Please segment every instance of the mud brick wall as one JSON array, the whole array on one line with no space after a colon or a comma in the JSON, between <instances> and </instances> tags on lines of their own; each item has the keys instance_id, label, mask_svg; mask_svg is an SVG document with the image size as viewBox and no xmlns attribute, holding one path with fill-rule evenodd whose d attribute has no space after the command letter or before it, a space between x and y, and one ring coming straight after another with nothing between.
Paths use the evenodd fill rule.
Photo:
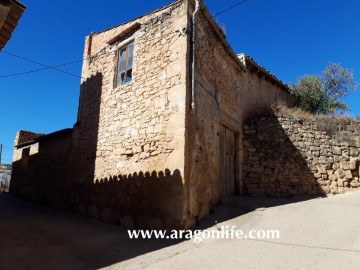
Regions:
<instances>
[{"instance_id":1,"label":"mud brick wall","mask_svg":"<svg viewBox=\"0 0 360 270\"><path fill-rule=\"evenodd\" d=\"M316 195L339 194L360 188L359 175L360 151L360 121L340 118L320 117L313 119L303 119L292 116L280 116L274 117L261 117L248 120L244 126L244 193L255 196L287 197L297 195Z\"/></svg>"}]
</instances>

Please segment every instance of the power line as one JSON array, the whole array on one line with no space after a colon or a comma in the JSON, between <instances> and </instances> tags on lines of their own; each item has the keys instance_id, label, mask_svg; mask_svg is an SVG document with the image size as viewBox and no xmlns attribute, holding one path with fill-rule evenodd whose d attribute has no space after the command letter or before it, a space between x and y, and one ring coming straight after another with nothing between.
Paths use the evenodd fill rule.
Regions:
<instances>
[{"instance_id":1,"label":"power line","mask_svg":"<svg viewBox=\"0 0 360 270\"><path fill-rule=\"evenodd\" d=\"M52 69L47 67L45 68L43 68L34 70L26 71L18 73L9 74L5 75L1 75L0 78L14 77L15 76L23 75L37 72ZM81 62L84 60L82 59L80 60L74 61L66 63L53 66L51 67L54 68L70 65L76 63Z\"/></svg>"},{"instance_id":2,"label":"power line","mask_svg":"<svg viewBox=\"0 0 360 270\"><path fill-rule=\"evenodd\" d=\"M5 146L6 145L2 145L2 147L10 151L12 151L14 150L10 148Z\"/></svg>"},{"instance_id":3,"label":"power line","mask_svg":"<svg viewBox=\"0 0 360 270\"><path fill-rule=\"evenodd\" d=\"M236 4L234 4L234 5L227 8L217 13L212 16L213 18L218 16L231 10L245 3L246 2L248 1L246 0L242 0L244 1L239 2Z\"/></svg>"},{"instance_id":4,"label":"power line","mask_svg":"<svg viewBox=\"0 0 360 270\"><path fill-rule=\"evenodd\" d=\"M81 76L74 74L58 69L56 68L59 67L69 65L87 60L107 54L115 53L117 52L101 52L105 49L101 49L101 50L94 54L82 59L76 60L66 63L53 66L48 66L22 56L17 55L9 52L4 51L0 51L0 53L4 53L11 56L22 59L26 61L38 64L44 66L44 68L40 69L33 70L16 73L3 75L0 75L0 78L4 78L11 77L28 74L37 72L51 69L76 77L86 79ZM168 33L168 34L157 37L152 39L148 39L142 42L137 43L132 45L133 46L139 45L150 41L163 38L173 34L178 34L176 33Z\"/></svg>"},{"instance_id":5,"label":"power line","mask_svg":"<svg viewBox=\"0 0 360 270\"><path fill-rule=\"evenodd\" d=\"M22 59L22 60L36 64L47 68L48 69L52 69L65 74L76 77L81 78L82 78L81 76L59 69L54 66L49 66L33 60L29 59L25 57L16 55L12 53L4 51L1 51L1 52L16 58Z\"/></svg>"},{"instance_id":6,"label":"power line","mask_svg":"<svg viewBox=\"0 0 360 270\"><path fill-rule=\"evenodd\" d=\"M84 61L84 60L88 60L92 58L102 56L100 55L114 53L114 52L105 53L101 54L101 52L103 49L98 52L86 58L81 59L53 66L46 65L41 63L37 61L32 60L25 57L21 56L8 52L4 51L0 51L0 53L4 53L13 57L14 57L36 64L43 66L45 68L33 70L16 73L3 75L0 75L0 78L5 78L23 75L29 74L42 71L51 69L71 76L86 79L81 76L59 69L57 68L60 67L69 65ZM243 4L249 0L243 0L211 16L213 18L214 18L227 12ZM147 39L146 41L134 44L133 45L133 46L142 44L152 40L159 39L161 39L172 34L178 34L176 33L170 33L153 39Z\"/></svg>"}]
</instances>

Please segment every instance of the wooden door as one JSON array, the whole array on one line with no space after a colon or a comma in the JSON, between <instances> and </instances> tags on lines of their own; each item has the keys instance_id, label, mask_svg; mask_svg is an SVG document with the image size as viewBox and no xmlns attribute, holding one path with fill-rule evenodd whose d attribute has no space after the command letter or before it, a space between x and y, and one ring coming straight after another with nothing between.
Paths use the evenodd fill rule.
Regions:
<instances>
[{"instance_id":1,"label":"wooden door","mask_svg":"<svg viewBox=\"0 0 360 270\"><path fill-rule=\"evenodd\" d=\"M222 196L233 196L235 187L235 136L233 131L221 125L220 128L220 170L221 178Z\"/></svg>"}]
</instances>

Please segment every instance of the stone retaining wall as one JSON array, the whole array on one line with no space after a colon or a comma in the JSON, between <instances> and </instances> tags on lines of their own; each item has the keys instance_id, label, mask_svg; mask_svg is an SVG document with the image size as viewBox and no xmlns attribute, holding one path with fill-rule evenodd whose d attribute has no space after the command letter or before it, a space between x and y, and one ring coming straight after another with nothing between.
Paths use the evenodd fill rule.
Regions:
<instances>
[{"instance_id":1,"label":"stone retaining wall","mask_svg":"<svg viewBox=\"0 0 360 270\"><path fill-rule=\"evenodd\" d=\"M254 196L286 197L297 195L315 195L338 194L359 188L360 138L360 121L356 120L329 118L303 119L291 116L278 116L276 117L261 117L248 120L244 127L244 193Z\"/></svg>"}]
</instances>

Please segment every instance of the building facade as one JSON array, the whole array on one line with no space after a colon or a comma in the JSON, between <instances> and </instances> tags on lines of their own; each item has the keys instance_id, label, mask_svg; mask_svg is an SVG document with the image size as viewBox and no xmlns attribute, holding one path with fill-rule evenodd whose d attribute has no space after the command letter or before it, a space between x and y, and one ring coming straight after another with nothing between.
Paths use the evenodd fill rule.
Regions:
<instances>
[{"instance_id":1,"label":"building facade","mask_svg":"<svg viewBox=\"0 0 360 270\"><path fill-rule=\"evenodd\" d=\"M85 43L84 56L77 122L71 130L45 140L41 136L25 145L15 141L15 156L13 181L16 195L25 189L23 180L28 171L39 171L39 165L27 165L20 175L15 173L21 163L24 149L38 146L37 156L55 164L57 179L52 178L55 172L50 169L42 172L39 188L32 184L37 181L31 177L26 180L27 187L33 186L33 197L41 197L36 190L48 191L47 200L57 205L76 210L80 213L127 226L181 228L193 227L199 219L204 218L223 196L243 194L243 122L250 116L269 114L273 105L277 103L291 104L293 100L288 91L288 87L249 57L236 54L229 45L223 32L202 3L195 17L196 24L192 29L192 20L196 6L193 0L181 0L124 24L87 36ZM64 140L53 143L66 146L52 149L51 141L64 136ZM53 184L46 183L50 177ZM24 191L21 196L29 197ZM60 166L62 160L66 166Z\"/></svg>"}]
</instances>

